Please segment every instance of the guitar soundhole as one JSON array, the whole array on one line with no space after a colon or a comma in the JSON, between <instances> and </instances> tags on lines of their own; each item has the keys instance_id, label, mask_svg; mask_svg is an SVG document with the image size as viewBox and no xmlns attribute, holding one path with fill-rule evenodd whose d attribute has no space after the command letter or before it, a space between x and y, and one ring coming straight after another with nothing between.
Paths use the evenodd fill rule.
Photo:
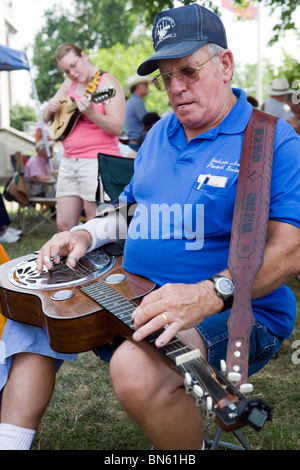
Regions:
<instances>
[{"instance_id":1,"label":"guitar soundhole","mask_svg":"<svg viewBox=\"0 0 300 470\"><path fill-rule=\"evenodd\" d=\"M110 270L116 263L115 257L109 255L101 249L97 249L81 258L77 264L75 270L69 267L64 258L58 265L54 264L53 268L50 272L45 268L40 274L36 268L36 257L31 255L29 258L13 268L9 275L9 279L12 284L20 287L32 289L48 289L72 286L97 278Z\"/></svg>"}]
</instances>

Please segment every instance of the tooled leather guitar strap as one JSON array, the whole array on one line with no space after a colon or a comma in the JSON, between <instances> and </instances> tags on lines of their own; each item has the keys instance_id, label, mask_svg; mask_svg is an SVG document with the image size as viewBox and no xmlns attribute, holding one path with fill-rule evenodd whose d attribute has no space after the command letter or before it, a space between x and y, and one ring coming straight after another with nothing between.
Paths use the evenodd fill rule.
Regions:
<instances>
[{"instance_id":1,"label":"tooled leather guitar strap","mask_svg":"<svg viewBox=\"0 0 300 470\"><path fill-rule=\"evenodd\" d=\"M248 373L249 347L250 337L254 322L254 318L251 305L251 295L252 285L256 275L263 262L270 198L270 189L275 131L277 118L254 108L253 112L244 134L242 151L234 212L228 263L232 275L235 288L234 299L227 325L229 336L226 359L228 372L238 372L241 376L240 384L247 381Z\"/></svg>"}]
</instances>

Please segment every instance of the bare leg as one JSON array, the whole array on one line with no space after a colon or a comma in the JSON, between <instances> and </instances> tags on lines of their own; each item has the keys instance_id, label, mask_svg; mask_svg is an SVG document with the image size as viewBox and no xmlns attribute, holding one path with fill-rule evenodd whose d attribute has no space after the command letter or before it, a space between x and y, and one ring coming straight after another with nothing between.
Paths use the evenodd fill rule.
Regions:
<instances>
[{"instance_id":1,"label":"bare leg","mask_svg":"<svg viewBox=\"0 0 300 470\"><path fill-rule=\"evenodd\" d=\"M67 196L65 197L61 197L57 198L57 225L58 231L62 231L69 230L73 227L77 225L83 208L83 203L82 199L76 196Z\"/></svg>"},{"instance_id":2,"label":"bare leg","mask_svg":"<svg viewBox=\"0 0 300 470\"><path fill-rule=\"evenodd\" d=\"M85 213L87 218L88 221L96 216L97 206L96 202L88 201L85 200L83 201Z\"/></svg>"},{"instance_id":3,"label":"bare leg","mask_svg":"<svg viewBox=\"0 0 300 470\"><path fill-rule=\"evenodd\" d=\"M36 430L39 424L43 414L47 407L51 398L54 389L56 369L54 359L50 357L27 353L22 353L14 356L10 373L7 383L3 390L1 409L1 422L21 427Z\"/></svg>"},{"instance_id":4,"label":"bare leg","mask_svg":"<svg viewBox=\"0 0 300 470\"><path fill-rule=\"evenodd\" d=\"M203 426L201 413L192 397L186 394L183 385L183 377L173 370L161 359L156 351L146 344L136 344L130 341L126 341L117 350L111 360L111 375L116 395L121 404L130 416L139 426L157 450L174 450L178 449L185 450L196 450L202 448L203 440Z\"/></svg>"}]
</instances>

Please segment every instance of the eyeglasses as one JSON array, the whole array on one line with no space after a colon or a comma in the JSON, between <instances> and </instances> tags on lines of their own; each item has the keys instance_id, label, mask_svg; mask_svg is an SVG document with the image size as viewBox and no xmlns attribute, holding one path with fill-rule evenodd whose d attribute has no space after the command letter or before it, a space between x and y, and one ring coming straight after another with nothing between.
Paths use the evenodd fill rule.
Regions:
<instances>
[{"instance_id":1,"label":"eyeglasses","mask_svg":"<svg viewBox=\"0 0 300 470\"><path fill-rule=\"evenodd\" d=\"M66 76L68 76L73 72L74 72L76 68L78 63L82 56L79 56L76 62L76 63L71 64L68 70L67 70L62 73Z\"/></svg>"},{"instance_id":2,"label":"eyeglasses","mask_svg":"<svg viewBox=\"0 0 300 470\"><path fill-rule=\"evenodd\" d=\"M215 56L213 55L203 63L197 67L187 66L180 68L173 72L166 72L158 75L154 77L152 81L157 89L161 91L169 91L171 87L171 83L172 77L176 77L180 81L187 85L193 84L199 80L199 70Z\"/></svg>"}]
</instances>

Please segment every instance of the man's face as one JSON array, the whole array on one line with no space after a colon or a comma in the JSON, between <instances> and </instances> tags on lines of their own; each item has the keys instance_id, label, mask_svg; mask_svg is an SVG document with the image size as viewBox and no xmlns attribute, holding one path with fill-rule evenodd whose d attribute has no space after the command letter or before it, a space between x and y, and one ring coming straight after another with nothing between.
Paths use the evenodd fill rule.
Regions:
<instances>
[{"instance_id":1,"label":"man's face","mask_svg":"<svg viewBox=\"0 0 300 470\"><path fill-rule=\"evenodd\" d=\"M144 82L146 83L142 83L138 84L138 94L143 98L147 96L149 91L148 84L148 83Z\"/></svg>"},{"instance_id":2,"label":"man's face","mask_svg":"<svg viewBox=\"0 0 300 470\"><path fill-rule=\"evenodd\" d=\"M47 161L48 159L47 151L45 147L43 147L38 153L43 159ZM51 146L49 148L51 156L53 153L53 148Z\"/></svg>"},{"instance_id":3,"label":"man's face","mask_svg":"<svg viewBox=\"0 0 300 470\"><path fill-rule=\"evenodd\" d=\"M176 115L182 124L188 136L192 137L216 126L223 119L226 114L227 104L232 94L230 86L230 82L233 66L232 54L227 49L227 58L225 57L226 53L221 53L220 56L208 61L198 72L199 76L199 80L192 84L187 85L175 77L171 79L170 89L167 93L172 107ZM209 52L203 47L194 53L186 57L177 59L161 60L159 64L161 73L170 72L174 72L178 69L185 66L192 66L197 67L206 61L210 56Z\"/></svg>"}]
</instances>

